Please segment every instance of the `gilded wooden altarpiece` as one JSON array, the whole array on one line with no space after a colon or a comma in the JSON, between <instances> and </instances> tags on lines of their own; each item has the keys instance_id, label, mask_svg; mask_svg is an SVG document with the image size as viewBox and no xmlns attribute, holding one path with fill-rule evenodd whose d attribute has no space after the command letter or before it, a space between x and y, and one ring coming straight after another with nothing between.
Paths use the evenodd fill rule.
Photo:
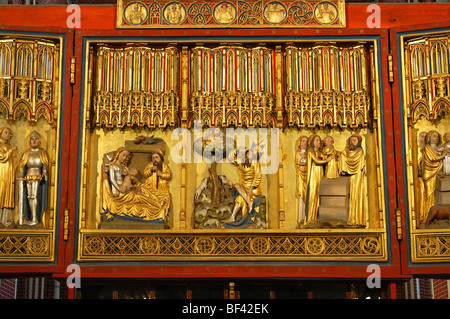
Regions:
<instances>
[{"instance_id":1,"label":"gilded wooden altarpiece","mask_svg":"<svg viewBox=\"0 0 450 319\"><path fill-rule=\"evenodd\" d=\"M450 255L450 226L448 222L450 202L450 177L448 148L450 136L449 61L449 39L450 33L447 29L439 32L410 32L398 35L398 39L401 46L399 53L399 60L402 64L401 72L404 137L405 159L405 187L408 196L407 207L410 238L411 263L425 263L448 262Z\"/></svg>"},{"instance_id":2,"label":"gilded wooden altarpiece","mask_svg":"<svg viewBox=\"0 0 450 319\"><path fill-rule=\"evenodd\" d=\"M131 42L124 38L84 38L83 54L85 58L83 74L83 126L80 155L78 218L78 261L218 261L235 260L388 262L388 247L383 138L383 103L380 94L380 46L377 36L329 40L292 37L283 40L221 39L186 39L144 38ZM358 217L350 223L349 210L350 174L332 179L321 178L322 199L317 218L307 219L301 212L297 178L296 153L301 135L325 137L331 136L337 151L344 153L352 136L360 143L365 166L360 186L366 189L363 210L357 210ZM228 143L226 129L266 131L265 139L247 140L246 148L254 141L257 149L276 162L276 171L269 171L270 162L260 164L267 172L261 176L258 206L252 202L248 211L254 213L250 224L236 224L237 218L230 218L239 196L229 201L242 175L232 162L210 163L203 157L198 163L193 160L198 149L203 151L220 135ZM142 203L138 193L166 197L148 189L146 168L156 152L167 166L169 205L157 208L157 214L132 211L135 207L127 203ZM135 191L115 202L108 196L111 188L111 168L125 148L125 172L137 168ZM188 154L174 152L185 137L193 151ZM215 199L213 181L216 176L222 188ZM326 199L336 209L324 208ZM209 205L216 200L223 210ZM334 190L339 198L326 197ZM173 135L180 129L188 135ZM242 222L244 215L243 204L240 208ZM195 137L200 131L200 141Z\"/></svg>"},{"instance_id":3,"label":"gilded wooden altarpiece","mask_svg":"<svg viewBox=\"0 0 450 319\"><path fill-rule=\"evenodd\" d=\"M9 34L6 30L0 34L0 125L2 133L1 141L2 189L2 219L0 229L0 262L51 262L55 260L55 238L59 219L58 214L59 157L62 95L61 93L63 80L61 69L65 37L57 34L30 34L19 32Z\"/></svg>"},{"instance_id":4,"label":"gilded wooden altarpiece","mask_svg":"<svg viewBox=\"0 0 450 319\"><path fill-rule=\"evenodd\" d=\"M296 36L280 39L268 38L162 37L83 37L82 99L81 106L83 117L79 168L78 235L77 262L112 261L321 261L387 262L389 258L385 160L383 125L383 106L380 64L381 48L378 36L354 36L328 39ZM117 29L234 28L345 28L345 10L343 1L312 1L304 2L272 1L164 2L119 0L117 7ZM301 136L308 136L310 148L321 139L319 165L332 167L326 178L324 166L317 169L307 195L301 191ZM242 152L236 144L242 134L246 141ZM245 165L237 160L239 154L250 162L251 155L254 161Z\"/></svg>"}]
</instances>

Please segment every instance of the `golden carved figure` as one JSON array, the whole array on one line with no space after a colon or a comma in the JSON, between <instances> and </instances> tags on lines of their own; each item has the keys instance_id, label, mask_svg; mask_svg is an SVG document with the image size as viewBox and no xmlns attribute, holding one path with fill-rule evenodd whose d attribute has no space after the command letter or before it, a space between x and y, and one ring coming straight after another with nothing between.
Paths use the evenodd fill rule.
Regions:
<instances>
[{"instance_id":1,"label":"golden carved figure","mask_svg":"<svg viewBox=\"0 0 450 319\"><path fill-rule=\"evenodd\" d=\"M267 21L273 24L278 24L284 20L286 16L286 11L284 7L279 3L273 2L275 3L269 3L266 7L264 11L264 16Z\"/></svg>"},{"instance_id":2,"label":"golden carved figure","mask_svg":"<svg viewBox=\"0 0 450 319\"><path fill-rule=\"evenodd\" d=\"M317 135L312 135L308 141L307 158L307 192L306 205L305 209L307 213L307 222L312 222L316 220L318 216L319 200L319 193L320 181L324 175L324 166L328 163L333 159L332 155L324 159L323 155L320 150L321 146L321 138Z\"/></svg>"},{"instance_id":3,"label":"golden carved figure","mask_svg":"<svg viewBox=\"0 0 450 319\"><path fill-rule=\"evenodd\" d=\"M166 8L165 13L165 17L167 21L171 24L178 24L184 19L184 15L182 9L182 5L178 3L172 3Z\"/></svg>"},{"instance_id":4,"label":"golden carved figure","mask_svg":"<svg viewBox=\"0 0 450 319\"><path fill-rule=\"evenodd\" d=\"M49 161L47 152L41 147L41 137L38 132L34 131L29 135L29 147L21 156L18 167L19 193L19 225L25 223L29 225L35 225L41 223L43 215L47 207L48 189L48 175Z\"/></svg>"},{"instance_id":5,"label":"golden carved figure","mask_svg":"<svg viewBox=\"0 0 450 319\"><path fill-rule=\"evenodd\" d=\"M326 165L325 170L325 177L329 179L335 179L339 177L339 171L337 158L339 153L335 150L334 145L334 141L333 137L329 136L328 136L324 138L323 142L322 153L324 157L328 157L328 156L332 155L332 158L330 162Z\"/></svg>"},{"instance_id":6,"label":"golden carved figure","mask_svg":"<svg viewBox=\"0 0 450 319\"><path fill-rule=\"evenodd\" d=\"M427 216L431 208L435 203L435 197L436 177L443 167L443 160L448 153L448 149L444 150L441 155L438 152L438 147L440 143L440 134L436 131L432 130L427 133L426 140L426 144L422 151L423 170L422 173L423 191L421 200L422 208L420 216Z\"/></svg>"},{"instance_id":7,"label":"golden carved figure","mask_svg":"<svg viewBox=\"0 0 450 319\"><path fill-rule=\"evenodd\" d=\"M152 189L158 189L165 192L169 192L169 182L171 178L171 175L169 167L164 161L164 154L160 151L154 151L151 156L151 161L145 168L144 173L145 181L145 185Z\"/></svg>"},{"instance_id":8,"label":"golden carved figure","mask_svg":"<svg viewBox=\"0 0 450 319\"><path fill-rule=\"evenodd\" d=\"M139 221L163 221L167 218L168 210L170 203L170 192L148 186L152 183L134 181L133 187L128 187L126 193L120 191L125 176L128 175L130 170L127 166L127 164L131 156L130 150L122 147L117 150L112 161L105 170L107 174L103 180L103 195L102 204L103 210L109 220L115 217Z\"/></svg>"},{"instance_id":9,"label":"golden carved figure","mask_svg":"<svg viewBox=\"0 0 450 319\"><path fill-rule=\"evenodd\" d=\"M10 128L4 127L0 129L0 223L6 226L10 226L12 223L11 212L14 208L15 204L14 191L15 175L14 158L18 147L10 145L10 141L13 136L13 132Z\"/></svg>"},{"instance_id":10,"label":"golden carved figure","mask_svg":"<svg viewBox=\"0 0 450 319\"><path fill-rule=\"evenodd\" d=\"M316 8L317 12L316 13L316 17L318 21L324 24L328 24L333 22L336 18L338 13L335 7L326 2L322 3L320 3Z\"/></svg>"},{"instance_id":11,"label":"golden carved figure","mask_svg":"<svg viewBox=\"0 0 450 319\"><path fill-rule=\"evenodd\" d=\"M365 163L364 152L361 146L362 142L362 137L357 134L353 134L348 141L348 145L344 151L340 154L338 162L339 164L339 171L344 175L350 175L350 186L349 209L349 213L348 222L355 225L368 226L368 210L366 184Z\"/></svg>"},{"instance_id":12,"label":"golden carved figure","mask_svg":"<svg viewBox=\"0 0 450 319\"><path fill-rule=\"evenodd\" d=\"M419 177L418 182L419 202L422 206L422 198L424 190L424 184L422 179L423 165L423 148L424 148L426 144L426 140L427 132L420 132L418 136L418 175ZM422 208L420 208L419 211L419 222L425 220L427 216L425 216Z\"/></svg>"},{"instance_id":13,"label":"golden carved figure","mask_svg":"<svg viewBox=\"0 0 450 319\"><path fill-rule=\"evenodd\" d=\"M229 156L232 157L232 163L238 168L241 179L241 184L233 184L237 193L235 195L235 205L232 214L224 226L227 227L238 227L247 225L252 222L252 218L257 213L259 205L259 200L262 194L261 185L262 176L260 164L257 160L257 155L255 150L250 149L245 151L245 157L243 162L238 157L238 150L231 152ZM239 220L235 222L236 215L240 210L242 215Z\"/></svg>"},{"instance_id":14,"label":"golden carved figure","mask_svg":"<svg viewBox=\"0 0 450 319\"><path fill-rule=\"evenodd\" d=\"M221 3L220 5L216 7L214 14L215 18L219 23L224 24L228 24L232 22L235 18L236 14L236 12L233 6L227 3Z\"/></svg>"},{"instance_id":15,"label":"golden carved figure","mask_svg":"<svg viewBox=\"0 0 450 319\"><path fill-rule=\"evenodd\" d=\"M127 8L125 12L127 19L130 23L134 25L138 25L143 23L146 15L145 11L145 7L142 4L138 3L134 3L132 6Z\"/></svg>"},{"instance_id":16,"label":"golden carved figure","mask_svg":"<svg viewBox=\"0 0 450 319\"><path fill-rule=\"evenodd\" d=\"M306 188L307 159L307 154L306 156L308 141L308 136L301 136L299 139L299 144L297 149L295 158L296 162L297 174L297 192L299 199L299 212L298 221L301 222L305 219L305 204L307 191Z\"/></svg>"}]
</instances>

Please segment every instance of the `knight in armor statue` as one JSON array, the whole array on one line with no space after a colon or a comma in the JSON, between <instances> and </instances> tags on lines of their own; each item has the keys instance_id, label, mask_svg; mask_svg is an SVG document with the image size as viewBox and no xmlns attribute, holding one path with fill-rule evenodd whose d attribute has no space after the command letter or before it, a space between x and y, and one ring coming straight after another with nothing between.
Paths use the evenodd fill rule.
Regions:
<instances>
[{"instance_id":1,"label":"knight in armor statue","mask_svg":"<svg viewBox=\"0 0 450 319\"><path fill-rule=\"evenodd\" d=\"M35 225L41 223L44 212L47 207L48 181L48 154L44 149L40 147L41 141L41 135L35 131L29 135L29 148L23 154L19 162L18 168L19 190L19 224Z\"/></svg>"}]
</instances>

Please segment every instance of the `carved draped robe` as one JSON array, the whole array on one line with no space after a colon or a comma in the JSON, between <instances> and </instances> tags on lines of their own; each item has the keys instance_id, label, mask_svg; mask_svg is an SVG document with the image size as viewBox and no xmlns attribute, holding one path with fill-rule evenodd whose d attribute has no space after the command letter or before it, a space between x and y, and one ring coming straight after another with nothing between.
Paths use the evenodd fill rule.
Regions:
<instances>
[{"instance_id":1,"label":"carved draped robe","mask_svg":"<svg viewBox=\"0 0 450 319\"><path fill-rule=\"evenodd\" d=\"M307 222L311 222L317 219L319 204L319 195L320 181L324 175L324 170L323 166L328 163L322 159L323 157L320 151L309 148L307 150L307 184L306 205L305 209L307 213Z\"/></svg>"},{"instance_id":2,"label":"carved draped robe","mask_svg":"<svg viewBox=\"0 0 450 319\"><path fill-rule=\"evenodd\" d=\"M351 150L348 148L343 151L340 155L338 163L340 172L351 176L350 180L349 213L348 222L358 225L368 226L368 215L367 192L365 168L364 150L359 146L356 150Z\"/></svg>"},{"instance_id":3,"label":"carved draped robe","mask_svg":"<svg viewBox=\"0 0 450 319\"><path fill-rule=\"evenodd\" d=\"M423 206L422 207L422 212L419 216L424 216L424 218L428 216L429 211L435 202L435 188L436 176L442 168L443 164L443 157L438 154L430 145L427 145L423 148L422 153L423 166L422 173L423 189L421 202Z\"/></svg>"},{"instance_id":4,"label":"carved draped robe","mask_svg":"<svg viewBox=\"0 0 450 319\"><path fill-rule=\"evenodd\" d=\"M335 146L326 146L322 149L322 153L324 157L328 157L329 156L334 155L334 159L333 157L330 162L328 162L325 168L325 177L328 179L335 179L339 177L339 170L338 165L337 152L334 147Z\"/></svg>"},{"instance_id":5,"label":"carved draped robe","mask_svg":"<svg viewBox=\"0 0 450 319\"><path fill-rule=\"evenodd\" d=\"M14 191L15 173L14 160L15 152L11 149L11 145L0 139L0 209L5 208L11 209L15 207L14 199Z\"/></svg>"},{"instance_id":6,"label":"carved draped robe","mask_svg":"<svg viewBox=\"0 0 450 319\"><path fill-rule=\"evenodd\" d=\"M152 166L153 168L153 163L150 163L144 168L145 185L153 189L158 189L162 191L169 192L169 182L171 178L171 175L169 167L166 163L162 163L162 176L160 177L156 175L156 173L151 171Z\"/></svg>"},{"instance_id":7,"label":"carved draped robe","mask_svg":"<svg viewBox=\"0 0 450 319\"><path fill-rule=\"evenodd\" d=\"M259 162L248 164L239 163L235 160L234 164L238 169L240 174L241 180L241 184L235 185L236 190L240 193L239 194L234 201L238 202L241 206L242 218L246 216L250 208L249 203L254 199L258 197L262 194L261 185L262 174L261 173L260 163ZM248 200L246 192L248 189L252 189L252 198Z\"/></svg>"},{"instance_id":8,"label":"carved draped robe","mask_svg":"<svg viewBox=\"0 0 450 319\"><path fill-rule=\"evenodd\" d=\"M305 210L305 204L307 192L307 183L306 185L307 180L306 175L307 177L307 162L306 149L302 149L296 152L296 157L297 179L297 193L299 197L299 222L304 218Z\"/></svg>"}]
</instances>

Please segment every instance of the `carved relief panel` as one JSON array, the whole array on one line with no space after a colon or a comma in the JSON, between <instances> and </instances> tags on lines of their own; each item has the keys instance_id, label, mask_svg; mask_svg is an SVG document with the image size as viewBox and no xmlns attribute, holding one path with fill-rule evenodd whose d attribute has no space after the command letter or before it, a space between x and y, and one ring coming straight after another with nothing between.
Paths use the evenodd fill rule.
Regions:
<instances>
[{"instance_id":1,"label":"carved relief panel","mask_svg":"<svg viewBox=\"0 0 450 319\"><path fill-rule=\"evenodd\" d=\"M405 129L406 166L408 179L408 209L410 224L412 255L412 262L427 262L448 261L449 256L447 247L449 230L448 215L448 208L450 204L450 188L449 153L448 148L450 137L450 102L448 90L449 86L449 33L419 34L414 36L402 37L403 85L403 105Z\"/></svg>"},{"instance_id":2,"label":"carved relief panel","mask_svg":"<svg viewBox=\"0 0 450 319\"><path fill-rule=\"evenodd\" d=\"M53 261L55 252L55 232L58 218L57 213L58 172L59 166L59 140L60 124L59 117L61 105L61 73L60 75L62 38L54 37L47 38L24 35L11 35L1 34L0 39L0 117L1 175L0 200L1 204L0 237L0 261Z\"/></svg>"}]
</instances>

